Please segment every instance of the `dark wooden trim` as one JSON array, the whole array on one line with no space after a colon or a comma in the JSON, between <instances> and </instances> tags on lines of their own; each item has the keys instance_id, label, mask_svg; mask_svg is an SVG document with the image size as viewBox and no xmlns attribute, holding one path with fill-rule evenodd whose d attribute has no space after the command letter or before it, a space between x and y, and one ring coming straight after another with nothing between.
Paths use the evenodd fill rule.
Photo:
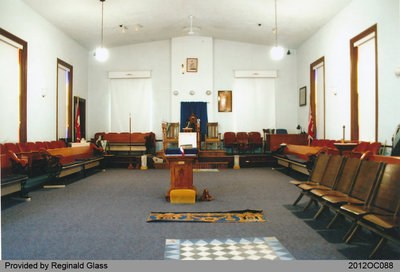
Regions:
<instances>
[{"instance_id":1,"label":"dark wooden trim","mask_svg":"<svg viewBox=\"0 0 400 272\"><path fill-rule=\"evenodd\" d=\"M21 45L23 48L19 50L19 55L20 77L20 90L19 113L20 117L19 132L19 142L27 142L27 65L28 47L28 43L20 38L7 31L0 27L0 35L1 35Z\"/></svg>"},{"instance_id":2,"label":"dark wooden trim","mask_svg":"<svg viewBox=\"0 0 400 272\"><path fill-rule=\"evenodd\" d=\"M57 59L57 85L56 90L57 88L56 101L56 140L58 140L58 88L58 69L59 65L61 65L69 69L70 69L68 81L69 82L68 89L68 139L72 139L72 135L73 119L72 115L73 105L73 98L72 100L73 94L73 66L62 60L58 58Z\"/></svg>"},{"instance_id":3,"label":"dark wooden trim","mask_svg":"<svg viewBox=\"0 0 400 272\"><path fill-rule=\"evenodd\" d=\"M354 46L356 42L372 33L375 33L375 95L376 99L375 104L375 141L379 140L378 139L378 51L377 36L378 38L377 29L377 24L376 24L365 30L350 40L350 84L351 114L351 140L358 141L359 139L359 125L358 121L359 117L358 110L359 112L358 101L358 72L357 68L358 58L358 48Z\"/></svg>"},{"instance_id":4,"label":"dark wooden trim","mask_svg":"<svg viewBox=\"0 0 400 272\"><path fill-rule=\"evenodd\" d=\"M315 90L315 73L313 67L321 63L323 63L323 67L324 81L323 86L324 90L323 94L324 94L323 100L324 114L324 126L323 130L324 132L324 136L323 138L325 139L326 132L325 128L326 114L325 85L325 61L324 56L310 64L310 105L312 113L312 117L314 122L313 127L314 135L316 135L316 111Z\"/></svg>"}]
</instances>

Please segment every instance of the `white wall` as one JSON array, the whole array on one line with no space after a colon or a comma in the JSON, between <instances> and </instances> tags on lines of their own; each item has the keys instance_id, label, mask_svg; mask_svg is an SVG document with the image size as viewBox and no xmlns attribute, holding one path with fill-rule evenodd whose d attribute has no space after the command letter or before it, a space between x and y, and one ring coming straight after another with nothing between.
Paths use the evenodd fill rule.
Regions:
<instances>
[{"instance_id":1,"label":"white wall","mask_svg":"<svg viewBox=\"0 0 400 272\"><path fill-rule=\"evenodd\" d=\"M153 97L153 126L152 130L156 135L156 139L162 139L162 135L161 122L170 120L170 98L171 94L170 89L171 84L170 61L170 40L164 40L146 43L117 47L109 49L109 59L103 63L96 61L92 54L89 57L89 111L88 136L93 137L96 132L109 132L110 104L108 71L122 71L151 70L152 77ZM135 130L135 126L133 126L133 132L140 132ZM133 118L132 123L136 123Z\"/></svg>"},{"instance_id":2,"label":"white wall","mask_svg":"<svg viewBox=\"0 0 400 272\"><path fill-rule=\"evenodd\" d=\"M325 62L326 118L326 139L342 139L342 126L346 125L346 139L350 139L350 57L349 40L371 26L377 23L378 49L378 91L379 95L378 140L383 143L391 144L391 138L396 127L400 122L400 115L398 111L398 101L400 101L400 78L394 75L394 68L400 65L400 45L399 0L354 0L328 23L297 49L297 87L307 86L309 96L310 84L309 65L320 57L325 56ZM298 107L299 122L303 127L307 126L309 106L309 100L307 100L307 107Z\"/></svg>"},{"instance_id":3,"label":"white wall","mask_svg":"<svg viewBox=\"0 0 400 272\"><path fill-rule=\"evenodd\" d=\"M51 24L19 0L0 0L0 27L24 40L28 42L27 115L27 141L38 141L55 140L56 136L56 99L57 57L72 65L74 70L73 77L73 96L78 95L83 98L87 98L88 90L88 71L87 50L80 45ZM46 95L43 99L42 94Z\"/></svg>"},{"instance_id":4,"label":"white wall","mask_svg":"<svg viewBox=\"0 0 400 272\"><path fill-rule=\"evenodd\" d=\"M208 117L209 121L213 121L210 118L213 114L214 107L211 95L207 95L206 92L208 90L212 91L213 83L213 40L211 37L189 36L184 36L171 39L171 120L166 120L172 122L180 122L180 108L181 102L208 102L207 107ZM186 72L186 58L198 58L198 70L196 73L192 72ZM178 91L179 95L173 95L173 91ZM193 95L189 94L192 89L196 93ZM184 72L182 75L182 62L184 65Z\"/></svg>"},{"instance_id":5,"label":"white wall","mask_svg":"<svg viewBox=\"0 0 400 272\"><path fill-rule=\"evenodd\" d=\"M235 131L233 123L235 107L232 113L222 112L218 112L217 105L217 96L218 90L232 90L234 82L234 70L278 70L278 77L275 81L275 106L276 128L286 128L291 133L296 133L297 119L298 91L296 87L296 58L295 51L292 49L292 55L285 55L281 61L273 61L270 57L270 47L261 45L214 39L214 86L213 99L215 106L215 114L208 119L219 122L221 133L228 131ZM251 127L258 127L258 131L262 132L263 127L267 129L264 116L253 116ZM265 103L254 98L254 107L265 107Z\"/></svg>"}]
</instances>

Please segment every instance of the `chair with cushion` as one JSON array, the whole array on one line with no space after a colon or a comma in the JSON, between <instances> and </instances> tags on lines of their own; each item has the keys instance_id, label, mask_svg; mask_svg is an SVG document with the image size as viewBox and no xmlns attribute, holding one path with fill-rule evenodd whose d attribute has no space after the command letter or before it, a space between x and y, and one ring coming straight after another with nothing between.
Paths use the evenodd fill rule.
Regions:
<instances>
[{"instance_id":1,"label":"chair with cushion","mask_svg":"<svg viewBox=\"0 0 400 272\"><path fill-rule=\"evenodd\" d=\"M249 135L249 151L250 149L251 153L254 153L255 149L260 148L262 151L263 144L263 140L260 133L258 132L251 132L247 135Z\"/></svg>"},{"instance_id":2,"label":"chair with cushion","mask_svg":"<svg viewBox=\"0 0 400 272\"><path fill-rule=\"evenodd\" d=\"M225 132L224 135L223 144L224 142L224 149L229 148L233 151L231 152L234 153L234 149L237 147L237 143L236 134L233 132Z\"/></svg>"},{"instance_id":3,"label":"chair with cushion","mask_svg":"<svg viewBox=\"0 0 400 272\"><path fill-rule=\"evenodd\" d=\"M288 134L287 129L276 129L276 134Z\"/></svg>"},{"instance_id":4,"label":"chair with cushion","mask_svg":"<svg viewBox=\"0 0 400 272\"><path fill-rule=\"evenodd\" d=\"M205 149L207 150L208 148L208 144L216 144L217 148L217 149L221 149L221 135L218 131L218 122L210 122L206 123L205 145Z\"/></svg>"},{"instance_id":5,"label":"chair with cushion","mask_svg":"<svg viewBox=\"0 0 400 272\"><path fill-rule=\"evenodd\" d=\"M164 123L162 124L163 138L163 147L164 153L168 146L170 144L178 145L179 141L179 139L180 125L178 121L177 123Z\"/></svg>"},{"instance_id":6,"label":"chair with cushion","mask_svg":"<svg viewBox=\"0 0 400 272\"><path fill-rule=\"evenodd\" d=\"M243 153L247 151L248 149L249 140L248 133L246 132L238 132L237 135L237 143L238 151L239 153Z\"/></svg>"}]
</instances>

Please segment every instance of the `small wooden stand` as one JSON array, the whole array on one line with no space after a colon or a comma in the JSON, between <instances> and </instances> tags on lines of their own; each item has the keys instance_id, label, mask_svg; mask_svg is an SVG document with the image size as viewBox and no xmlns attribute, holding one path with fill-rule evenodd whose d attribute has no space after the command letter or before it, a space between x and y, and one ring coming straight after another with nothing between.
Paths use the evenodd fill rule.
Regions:
<instances>
[{"instance_id":1,"label":"small wooden stand","mask_svg":"<svg viewBox=\"0 0 400 272\"><path fill-rule=\"evenodd\" d=\"M197 156L165 156L165 158L170 167L170 171L171 179L170 187L165 196L167 201L170 201L170 194L171 190L180 189L191 189L197 192L197 190L193 184L193 163Z\"/></svg>"}]
</instances>

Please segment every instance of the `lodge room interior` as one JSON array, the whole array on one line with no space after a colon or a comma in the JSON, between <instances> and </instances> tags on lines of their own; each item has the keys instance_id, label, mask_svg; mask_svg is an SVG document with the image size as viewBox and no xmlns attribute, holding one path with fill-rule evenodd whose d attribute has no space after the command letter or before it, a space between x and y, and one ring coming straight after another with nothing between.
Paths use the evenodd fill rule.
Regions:
<instances>
[{"instance_id":1,"label":"lodge room interior","mask_svg":"<svg viewBox=\"0 0 400 272\"><path fill-rule=\"evenodd\" d=\"M135 0L1 0L0 5L0 61L1 233L1 258L8 260L354 260L368 259L400 260L400 113L400 0L168 0L139 1Z\"/></svg>"}]
</instances>

